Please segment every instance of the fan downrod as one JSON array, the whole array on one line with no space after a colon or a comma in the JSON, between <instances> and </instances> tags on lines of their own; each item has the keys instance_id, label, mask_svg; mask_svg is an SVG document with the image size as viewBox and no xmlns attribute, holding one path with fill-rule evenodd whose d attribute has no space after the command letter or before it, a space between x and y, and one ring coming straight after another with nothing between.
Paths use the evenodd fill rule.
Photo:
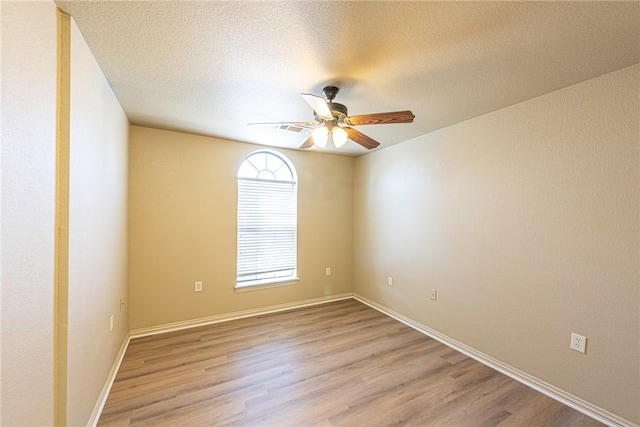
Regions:
<instances>
[{"instance_id":1,"label":"fan downrod","mask_svg":"<svg viewBox=\"0 0 640 427\"><path fill-rule=\"evenodd\" d=\"M328 86L323 88L323 93L330 103L334 99L339 91L339 88L334 86Z\"/></svg>"}]
</instances>

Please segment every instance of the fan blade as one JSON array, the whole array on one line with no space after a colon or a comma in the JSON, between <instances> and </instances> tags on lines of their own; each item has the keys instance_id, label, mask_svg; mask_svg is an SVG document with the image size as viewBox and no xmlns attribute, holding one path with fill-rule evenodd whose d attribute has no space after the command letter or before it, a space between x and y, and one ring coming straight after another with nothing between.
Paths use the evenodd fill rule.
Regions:
<instances>
[{"instance_id":1,"label":"fan blade","mask_svg":"<svg viewBox=\"0 0 640 427\"><path fill-rule=\"evenodd\" d=\"M312 128L317 124L314 122L264 122L262 123L249 123L246 125L251 127L268 126L272 126L276 127L283 126L295 126L305 128Z\"/></svg>"},{"instance_id":2,"label":"fan blade","mask_svg":"<svg viewBox=\"0 0 640 427\"><path fill-rule=\"evenodd\" d=\"M304 99L311 107L318 116L326 120L333 120L334 118L325 100L321 97L315 95L302 93L301 94Z\"/></svg>"},{"instance_id":3,"label":"fan blade","mask_svg":"<svg viewBox=\"0 0 640 427\"><path fill-rule=\"evenodd\" d=\"M355 129L348 127L343 127L347 132L349 138L355 142L359 144L368 149L372 149L378 147L380 144L376 141Z\"/></svg>"},{"instance_id":4,"label":"fan blade","mask_svg":"<svg viewBox=\"0 0 640 427\"><path fill-rule=\"evenodd\" d=\"M297 133L307 133L307 130L313 129L316 125L316 123L310 122L273 122L269 123L249 123L248 126L251 127L270 127L279 130L287 131Z\"/></svg>"},{"instance_id":5,"label":"fan blade","mask_svg":"<svg viewBox=\"0 0 640 427\"><path fill-rule=\"evenodd\" d=\"M312 147L314 143L312 137L310 137L298 148L302 149L306 149Z\"/></svg>"},{"instance_id":6,"label":"fan blade","mask_svg":"<svg viewBox=\"0 0 640 427\"><path fill-rule=\"evenodd\" d=\"M402 111L381 113L367 114L348 117L344 119L344 123L351 126L362 125L382 124L403 123L411 123L415 117L411 111L405 110L407 111Z\"/></svg>"}]
</instances>

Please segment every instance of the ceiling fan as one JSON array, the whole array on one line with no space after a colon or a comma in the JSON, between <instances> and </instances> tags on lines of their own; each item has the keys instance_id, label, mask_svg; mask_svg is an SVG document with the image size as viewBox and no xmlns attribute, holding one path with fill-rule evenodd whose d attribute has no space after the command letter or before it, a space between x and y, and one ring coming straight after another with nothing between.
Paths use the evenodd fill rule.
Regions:
<instances>
[{"instance_id":1,"label":"ceiling fan","mask_svg":"<svg viewBox=\"0 0 640 427\"><path fill-rule=\"evenodd\" d=\"M367 149L372 149L378 147L380 143L349 126L400 123L412 123L415 116L410 110L349 116L347 106L333 101L340 89L336 86L327 86L323 90L326 100L317 95L302 93L302 97L313 108L315 122L287 122L265 123L249 123L249 126L275 125L280 129L292 130L300 132L304 129L313 129L312 134L299 148L304 149L309 148L314 145L325 148L330 135L336 148L340 148L350 139Z\"/></svg>"}]
</instances>

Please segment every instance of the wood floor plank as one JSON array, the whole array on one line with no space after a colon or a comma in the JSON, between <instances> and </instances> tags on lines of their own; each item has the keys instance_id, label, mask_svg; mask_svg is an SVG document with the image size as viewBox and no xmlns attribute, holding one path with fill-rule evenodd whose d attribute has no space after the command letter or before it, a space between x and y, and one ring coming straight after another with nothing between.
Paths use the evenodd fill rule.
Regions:
<instances>
[{"instance_id":1,"label":"wood floor plank","mask_svg":"<svg viewBox=\"0 0 640 427\"><path fill-rule=\"evenodd\" d=\"M525 386L367 306L354 300L343 300L316 306L242 319L135 339L130 343L100 418L98 426L316 426L321 427L362 425L375 426L407 425L432 426L568 426L596 426L600 423Z\"/></svg>"}]
</instances>

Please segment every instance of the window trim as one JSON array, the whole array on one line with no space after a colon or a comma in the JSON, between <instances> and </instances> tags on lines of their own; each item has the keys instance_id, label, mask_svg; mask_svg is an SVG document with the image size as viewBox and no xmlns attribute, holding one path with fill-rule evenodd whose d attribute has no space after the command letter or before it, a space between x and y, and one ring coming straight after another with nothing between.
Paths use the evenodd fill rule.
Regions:
<instances>
[{"instance_id":1,"label":"window trim","mask_svg":"<svg viewBox=\"0 0 640 427\"><path fill-rule=\"evenodd\" d=\"M256 280L248 282L241 282L242 284L235 283L237 284L234 287L236 293L279 287L294 285L298 284L300 279L296 274L294 278L289 277L283 278L268 279L264 279Z\"/></svg>"},{"instance_id":2,"label":"window trim","mask_svg":"<svg viewBox=\"0 0 640 427\"><path fill-rule=\"evenodd\" d=\"M277 183L291 183L295 188L295 248L295 252L294 256L295 264L291 274L283 277L275 277L260 279L249 280L238 282L238 268L239 258L236 258L236 279L234 287L235 292L244 292L298 284L300 279L298 276L298 240L297 236L298 230L298 223L297 216L298 206L297 202L298 192L298 178L296 169L290 160L284 155L274 150L266 149L260 149L250 153L243 158L237 170L236 177L236 189L238 197L239 195L239 183L241 180L270 181ZM289 171L291 175L291 181L284 181L276 179L261 179L257 177L262 171L258 170L253 162L249 160L252 156L261 154L271 155L277 157ZM256 169L257 173L255 178L247 176L246 174L241 175L241 170L247 161ZM239 221L236 224L236 245L239 245ZM236 220L238 221L240 211L236 210ZM239 198L236 204L237 209L239 206ZM238 246L236 246L236 253L238 253Z\"/></svg>"}]
</instances>

